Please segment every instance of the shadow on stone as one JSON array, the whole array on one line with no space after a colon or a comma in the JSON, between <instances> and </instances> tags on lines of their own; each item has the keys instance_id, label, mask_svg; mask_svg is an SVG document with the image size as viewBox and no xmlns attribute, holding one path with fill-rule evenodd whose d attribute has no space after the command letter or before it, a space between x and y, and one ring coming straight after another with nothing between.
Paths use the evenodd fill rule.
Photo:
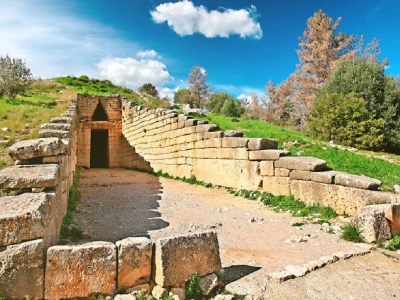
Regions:
<instances>
[{"instance_id":1,"label":"shadow on stone","mask_svg":"<svg viewBox=\"0 0 400 300\"><path fill-rule=\"evenodd\" d=\"M250 266L246 265L234 265L232 266L226 267L221 269L220 273L221 273L222 280L225 285L238 280L248 275L261 269L261 267Z\"/></svg>"}]
</instances>

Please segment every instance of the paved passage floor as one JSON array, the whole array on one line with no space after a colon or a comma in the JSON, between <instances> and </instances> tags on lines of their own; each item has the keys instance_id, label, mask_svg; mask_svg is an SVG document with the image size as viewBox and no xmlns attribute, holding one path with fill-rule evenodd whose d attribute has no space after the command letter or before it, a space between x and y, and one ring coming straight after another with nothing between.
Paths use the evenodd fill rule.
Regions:
<instances>
[{"instance_id":1,"label":"paved passage floor","mask_svg":"<svg viewBox=\"0 0 400 300\"><path fill-rule=\"evenodd\" d=\"M286 213L275 213L258 202L235 197L223 189L201 187L140 172L122 169L81 169L80 189L82 197L75 220L90 240L116 241L131 236L147 236L154 240L162 237L210 229L216 230L219 238L221 258L226 275L236 282L234 289L247 291L254 294L266 293L269 297L277 299L392 299L400 296L400 263L377 253L340 262L309 274L304 277L289 281L281 285L274 284L267 280L266 272L281 272L287 264L302 264L339 251L345 252L357 248L357 245L341 240L339 234L325 233L320 225L312 224L296 227L290 225L295 218ZM304 242L290 242L290 241L302 238ZM365 289L365 294L359 294Z\"/></svg>"}]
</instances>

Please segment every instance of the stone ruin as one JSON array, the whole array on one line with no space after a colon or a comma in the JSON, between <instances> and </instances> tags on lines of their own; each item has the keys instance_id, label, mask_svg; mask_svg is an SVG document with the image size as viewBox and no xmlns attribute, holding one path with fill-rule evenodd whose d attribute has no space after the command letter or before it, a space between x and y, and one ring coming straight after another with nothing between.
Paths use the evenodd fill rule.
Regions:
<instances>
[{"instance_id":1,"label":"stone ruin","mask_svg":"<svg viewBox=\"0 0 400 300\"><path fill-rule=\"evenodd\" d=\"M150 109L133 106L132 102L120 97L87 97L77 94L76 105L69 107L60 118L54 118L41 126L39 139L18 142L9 148L9 153L16 165L0 170L0 188L13 195L0 198L0 295L13 299L22 299L27 294L32 299L52 299L87 298L97 294L112 294L138 286L150 290L157 296L162 296L170 289L180 294L185 281L196 271L204 277L221 269L217 236L215 232L205 232L186 236L163 239L153 243L148 238L128 238L115 243L97 242L68 246L57 245L61 224L67 208L68 194L73 182L75 166L111 168L122 167L163 172L175 176L197 179L215 185L237 189L260 190L276 195L292 195L308 204L318 204L331 207L338 212L354 216L368 242L389 238L400 233L400 195L379 191L380 181L373 178L326 170L326 161L310 157L292 156L287 151L278 149L278 141L266 138L246 138L238 131L219 131L216 125L163 109Z\"/></svg>"}]
</instances>

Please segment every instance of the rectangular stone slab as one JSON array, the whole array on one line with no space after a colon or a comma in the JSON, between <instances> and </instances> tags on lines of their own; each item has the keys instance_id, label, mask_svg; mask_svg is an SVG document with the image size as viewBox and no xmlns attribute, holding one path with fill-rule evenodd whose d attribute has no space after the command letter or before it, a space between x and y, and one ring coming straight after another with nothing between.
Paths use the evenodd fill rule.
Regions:
<instances>
[{"instance_id":1,"label":"rectangular stone slab","mask_svg":"<svg viewBox=\"0 0 400 300\"><path fill-rule=\"evenodd\" d=\"M40 238L39 240L30 241L15 245L8 246L4 249L0 249L0 292L1 296L11 299L26 299L24 295L28 295L30 299L43 299L43 284L44 278L43 271L44 267L43 242Z\"/></svg>"},{"instance_id":2,"label":"rectangular stone slab","mask_svg":"<svg viewBox=\"0 0 400 300\"><path fill-rule=\"evenodd\" d=\"M21 195L4 197L0 198L0 246L4 246L19 243L26 240L32 240L44 237L47 233L47 227L51 218L52 208L55 204L55 199L49 196L45 193L27 193Z\"/></svg>"},{"instance_id":3,"label":"rectangular stone slab","mask_svg":"<svg viewBox=\"0 0 400 300\"><path fill-rule=\"evenodd\" d=\"M70 138L70 132L65 130L55 130L43 129L39 131L39 136L43 137L44 138L53 137L66 138Z\"/></svg>"},{"instance_id":4,"label":"rectangular stone slab","mask_svg":"<svg viewBox=\"0 0 400 300\"><path fill-rule=\"evenodd\" d=\"M48 164L44 165L21 165L8 167L0 171L0 188L5 189L32 188L53 187L57 186L59 179L59 166L54 164Z\"/></svg>"},{"instance_id":5,"label":"rectangular stone slab","mask_svg":"<svg viewBox=\"0 0 400 300\"><path fill-rule=\"evenodd\" d=\"M113 243L105 242L91 242L91 243L67 246L54 246L49 248L47 252L47 259L45 276L45 299L51 299L89 298L99 294L110 295L116 293L117 260L116 247Z\"/></svg>"},{"instance_id":6,"label":"rectangular stone slab","mask_svg":"<svg viewBox=\"0 0 400 300\"><path fill-rule=\"evenodd\" d=\"M18 142L14 144L8 148L8 152L10 156L13 160L25 160L33 158L42 157L53 156L62 154L66 154L68 150L62 140L56 137L49 138L44 138L28 140Z\"/></svg>"},{"instance_id":7,"label":"rectangular stone slab","mask_svg":"<svg viewBox=\"0 0 400 300\"><path fill-rule=\"evenodd\" d=\"M202 276L221 270L221 262L219 252L219 245L216 231L208 231L206 232L196 233L192 234L165 238L157 240L155 248L155 270L154 279L157 284L164 287L182 287L186 281L190 279L190 277L193 273L198 272Z\"/></svg>"},{"instance_id":8,"label":"rectangular stone slab","mask_svg":"<svg viewBox=\"0 0 400 300\"><path fill-rule=\"evenodd\" d=\"M369 177L350 174L344 173L338 173L335 177L335 182L337 185L341 185L356 188L371 190L375 190L379 188L382 184L382 182L377 179L371 178Z\"/></svg>"},{"instance_id":9,"label":"rectangular stone slab","mask_svg":"<svg viewBox=\"0 0 400 300\"><path fill-rule=\"evenodd\" d=\"M70 124L62 123L43 123L40 127L41 129L46 130L61 130L70 131L71 127L71 125Z\"/></svg>"},{"instance_id":10,"label":"rectangular stone slab","mask_svg":"<svg viewBox=\"0 0 400 300\"><path fill-rule=\"evenodd\" d=\"M276 168L284 168L292 170L311 171L317 171L324 170L326 167L326 162L323 160L317 158L311 157L298 157L292 156L294 157L283 157L278 160L274 164Z\"/></svg>"},{"instance_id":11,"label":"rectangular stone slab","mask_svg":"<svg viewBox=\"0 0 400 300\"><path fill-rule=\"evenodd\" d=\"M66 123L71 124L73 122L73 118L69 117L55 117L50 119L50 123Z\"/></svg>"}]
</instances>

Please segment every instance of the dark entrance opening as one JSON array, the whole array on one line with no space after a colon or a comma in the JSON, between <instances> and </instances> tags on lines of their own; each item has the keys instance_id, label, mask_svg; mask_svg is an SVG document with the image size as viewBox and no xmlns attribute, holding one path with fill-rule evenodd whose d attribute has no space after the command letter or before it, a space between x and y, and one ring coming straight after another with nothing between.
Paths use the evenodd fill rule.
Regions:
<instances>
[{"instance_id":1,"label":"dark entrance opening","mask_svg":"<svg viewBox=\"0 0 400 300\"><path fill-rule=\"evenodd\" d=\"M108 121L108 118L106 113L100 101L99 101L94 112L92 117L92 121Z\"/></svg>"},{"instance_id":2,"label":"dark entrance opening","mask_svg":"<svg viewBox=\"0 0 400 300\"><path fill-rule=\"evenodd\" d=\"M108 168L108 130L91 130L91 137L90 160L90 168Z\"/></svg>"}]
</instances>

